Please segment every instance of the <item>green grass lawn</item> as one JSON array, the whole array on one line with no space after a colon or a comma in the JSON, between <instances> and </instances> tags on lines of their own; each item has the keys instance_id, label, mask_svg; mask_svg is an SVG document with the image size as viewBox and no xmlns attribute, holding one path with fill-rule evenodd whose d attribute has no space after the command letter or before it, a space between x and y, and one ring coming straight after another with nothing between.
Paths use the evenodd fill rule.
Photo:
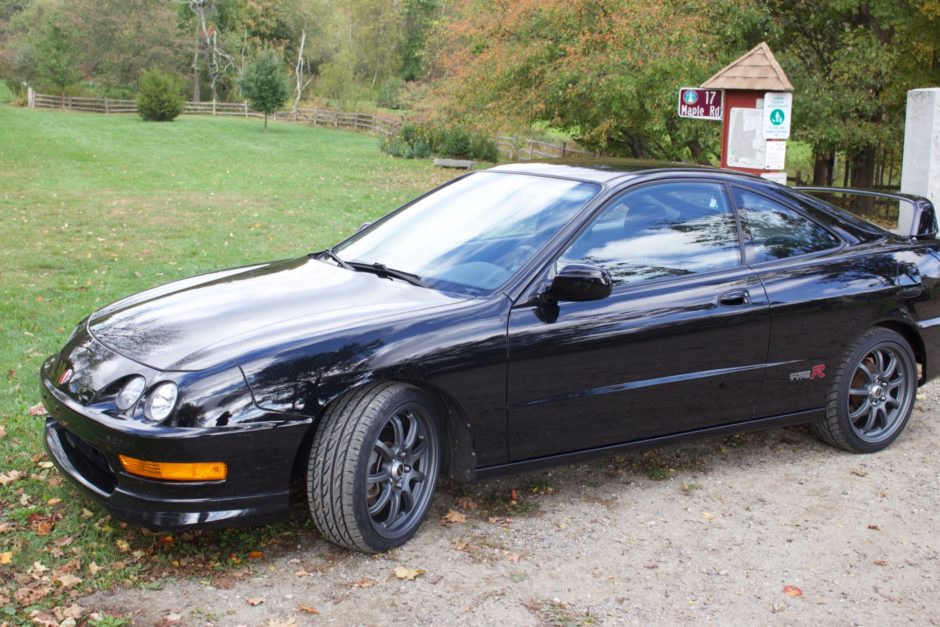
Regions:
<instances>
[{"instance_id":1,"label":"green grass lawn","mask_svg":"<svg viewBox=\"0 0 940 627\"><path fill-rule=\"evenodd\" d=\"M174 569L194 568L197 575L239 563L246 555L286 536L312 533L301 525L212 534L155 537L118 524L49 469L41 447L42 421L28 412L39 400L37 373L42 360L60 347L77 321L96 308L147 287L208 270L304 254L340 240L358 227L455 174L432 169L429 161L396 160L379 153L377 139L362 134L274 123L263 133L260 120L184 117L170 123L145 123L134 117L27 110L0 104L0 378L0 428L0 484L18 470L23 476L0 486L0 565L0 601L0 621L26 615L30 609L62 603L71 594L121 581L142 582ZM32 587L77 557L81 582L68 589L50 579L48 596L26 605L10 598L25 585L11 576L32 569L35 561L50 569Z\"/></svg>"}]
</instances>

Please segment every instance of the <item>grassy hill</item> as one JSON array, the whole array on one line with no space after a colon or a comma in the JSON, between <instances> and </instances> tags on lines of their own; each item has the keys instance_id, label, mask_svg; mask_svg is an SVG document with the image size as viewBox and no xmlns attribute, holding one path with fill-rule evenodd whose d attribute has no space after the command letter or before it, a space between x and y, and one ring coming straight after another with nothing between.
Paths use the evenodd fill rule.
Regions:
<instances>
[{"instance_id":1,"label":"grassy hill","mask_svg":"<svg viewBox=\"0 0 940 627\"><path fill-rule=\"evenodd\" d=\"M124 556L119 539L149 552L153 540L112 528L102 512L40 466L42 421L27 412L39 399L37 373L42 359L59 348L76 322L91 311L128 294L178 278L218 268L299 255L339 241L364 221L375 218L454 174L432 169L428 161L395 160L380 153L377 138L351 132L274 123L266 134L257 120L185 117L171 123L144 123L135 116L108 116L22 109L0 104L0 331L0 424L7 437L0 437L0 473L21 469L28 475L0 488L0 524L10 523L14 531L0 536L0 554L9 552L13 567L25 571L37 559L49 568L74 556L50 557L44 549L53 540L76 536L85 560L104 566ZM35 532L33 521L61 515L49 538ZM88 578L103 583L138 571ZM0 580L0 597L13 594ZM91 522L81 516L84 508L93 512Z\"/></svg>"}]
</instances>

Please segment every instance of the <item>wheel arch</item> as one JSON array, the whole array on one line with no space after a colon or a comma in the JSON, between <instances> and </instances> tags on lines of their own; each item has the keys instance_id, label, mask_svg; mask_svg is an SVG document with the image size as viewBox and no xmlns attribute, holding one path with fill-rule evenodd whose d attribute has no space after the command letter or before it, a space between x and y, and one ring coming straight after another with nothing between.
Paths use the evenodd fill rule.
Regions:
<instances>
[{"instance_id":1,"label":"wheel arch","mask_svg":"<svg viewBox=\"0 0 940 627\"><path fill-rule=\"evenodd\" d=\"M889 329L904 337L913 351L920 371L918 377L918 386L923 385L927 379L927 359L926 346L920 334L915 325L903 320L892 319L878 322L871 326Z\"/></svg>"},{"instance_id":2,"label":"wheel arch","mask_svg":"<svg viewBox=\"0 0 940 627\"><path fill-rule=\"evenodd\" d=\"M291 499L292 509L305 503L306 495L304 483L307 467L307 462L315 435L329 406L340 401L344 397L363 388L389 382L399 382L411 385L421 390L434 402L435 406L433 414L441 441L441 471L456 481L470 481L475 477L476 455L470 423L465 413L456 401L443 390L425 381L406 378L391 378L380 380L371 380L350 388L332 398L322 409L312 422L295 454L291 474Z\"/></svg>"}]
</instances>

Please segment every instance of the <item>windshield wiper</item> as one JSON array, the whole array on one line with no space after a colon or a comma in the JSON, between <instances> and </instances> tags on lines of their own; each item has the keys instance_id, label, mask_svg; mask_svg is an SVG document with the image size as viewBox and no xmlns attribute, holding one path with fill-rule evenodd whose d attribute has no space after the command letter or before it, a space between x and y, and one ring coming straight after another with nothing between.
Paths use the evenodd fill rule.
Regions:
<instances>
[{"instance_id":1,"label":"windshield wiper","mask_svg":"<svg viewBox=\"0 0 940 627\"><path fill-rule=\"evenodd\" d=\"M383 264L378 262L372 263L354 262L345 262L352 268L359 271L371 272L381 277L401 279L414 285L422 287L428 287L428 284L424 281L418 275L400 270L390 268Z\"/></svg>"},{"instance_id":2,"label":"windshield wiper","mask_svg":"<svg viewBox=\"0 0 940 627\"><path fill-rule=\"evenodd\" d=\"M326 257L332 260L338 265L343 268L349 270L355 270L355 268L336 254L332 248L323 251L319 253L319 257Z\"/></svg>"}]
</instances>

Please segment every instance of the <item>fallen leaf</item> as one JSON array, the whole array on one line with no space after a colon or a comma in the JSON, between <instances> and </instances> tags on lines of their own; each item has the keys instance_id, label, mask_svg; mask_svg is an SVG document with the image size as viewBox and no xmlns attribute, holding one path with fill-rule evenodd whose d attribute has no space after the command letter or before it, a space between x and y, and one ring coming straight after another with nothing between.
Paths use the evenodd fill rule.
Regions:
<instances>
[{"instance_id":1,"label":"fallen leaf","mask_svg":"<svg viewBox=\"0 0 940 627\"><path fill-rule=\"evenodd\" d=\"M459 508L470 511L471 510L475 510L478 508L478 504L471 498L466 496L462 496L455 499L455 503Z\"/></svg>"},{"instance_id":2,"label":"fallen leaf","mask_svg":"<svg viewBox=\"0 0 940 627\"><path fill-rule=\"evenodd\" d=\"M397 578L404 580L412 581L428 572L426 569L415 569L399 566L395 568L394 573Z\"/></svg>"},{"instance_id":3,"label":"fallen leaf","mask_svg":"<svg viewBox=\"0 0 940 627\"><path fill-rule=\"evenodd\" d=\"M442 521L446 523L453 524L461 524L466 522L466 515L463 514L453 509L449 509L447 513L442 517Z\"/></svg>"},{"instance_id":4,"label":"fallen leaf","mask_svg":"<svg viewBox=\"0 0 940 627\"><path fill-rule=\"evenodd\" d=\"M299 610L310 614L319 615L320 613L318 609L312 606L303 605L299 605L298 608Z\"/></svg>"},{"instance_id":5,"label":"fallen leaf","mask_svg":"<svg viewBox=\"0 0 940 627\"><path fill-rule=\"evenodd\" d=\"M162 620L164 625L170 625L178 623L182 620L182 615L175 613L171 613L164 616Z\"/></svg>"},{"instance_id":6,"label":"fallen leaf","mask_svg":"<svg viewBox=\"0 0 940 627\"><path fill-rule=\"evenodd\" d=\"M715 514L705 511L707 512L702 512L702 517L705 519L710 521L715 519Z\"/></svg>"},{"instance_id":7,"label":"fallen leaf","mask_svg":"<svg viewBox=\"0 0 940 627\"><path fill-rule=\"evenodd\" d=\"M880 566L884 567L888 565L887 561L882 559L878 559L873 561L874 564Z\"/></svg>"},{"instance_id":8,"label":"fallen leaf","mask_svg":"<svg viewBox=\"0 0 940 627\"><path fill-rule=\"evenodd\" d=\"M94 513L89 510L85 508L83 508L81 512L82 519L83 518L89 518L93 517Z\"/></svg>"},{"instance_id":9,"label":"fallen leaf","mask_svg":"<svg viewBox=\"0 0 940 627\"><path fill-rule=\"evenodd\" d=\"M306 570L302 569L300 570L296 571L295 570L294 575L298 577L304 577L309 575L309 574Z\"/></svg>"},{"instance_id":10,"label":"fallen leaf","mask_svg":"<svg viewBox=\"0 0 940 627\"><path fill-rule=\"evenodd\" d=\"M466 551L469 549L470 545L468 541L464 539L458 539L455 543L454 548L459 551Z\"/></svg>"},{"instance_id":11,"label":"fallen leaf","mask_svg":"<svg viewBox=\"0 0 940 627\"><path fill-rule=\"evenodd\" d=\"M55 524L53 518L44 515L36 511L27 518L30 528L33 531L38 535L42 536L49 535L53 529Z\"/></svg>"},{"instance_id":12,"label":"fallen leaf","mask_svg":"<svg viewBox=\"0 0 940 627\"><path fill-rule=\"evenodd\" d=\"M519 494L517 489L512 489L510 494L511 498L511 501L514 503L518 501L519 499Z\"/></svg>"},{"instance_id":13,"label":"fallen leaf","mask_svg":"<svg viewBox=\"0 0 940 627\"><path fill-rule=\"evenodd\" d=\"M0 565L5 565L10 564L12 559L13 553L11 552L2 552L0 555Z\"/></svg>"},{"instance_id":14,"label":"fallen leaf","mask_svg":"<svg viewBox=\"0 0 940 627\"><path fill-rule=\"evenodd\" d=\"M5 486L23 477L25 473L19 470L11 470L0 474L0 486Z\"/></svg>"},{"instance_id":15,"label":"fallen leaf","mask_svg":"<svg viewBox=\"0 0 940 627\"><path fill-rule=\"evenodd\" d=\"M4 428L1 424L0 426L0 438L4 438L6 437L6 433L5 426Z\"/></svg>"},{"instance_id":16,"label":"fallen leaf","mask_svg":"<svg viewBox=\"0 0 940 627\"><path fill-rule=\"evenodd\" d=\"M880 527L876 524L869 524L867 527L868 529L873 530L880 530Z\"/></svg>"},{"instance_id":17,"label":"fallen leaf","mask_svg":"<svg viewBox=\"0 0 940 627\"><path fill-rule=\"evenodd\" d=\"M355 587L360 588L368 588L372 587L377 583L376 580L366 577L364 577L357 582L356 581Z\"/></svg>"},{"instance_id":18,"label":"fallen leaf","mask_svg":"<svg viewBox=\"0 0 940 627\"><path fill-rule=\"evenodd\" d=\"M39 601L49 594L50 588L46 586L40 587L24 587L19 589L14 592L14 597L19 604L25 606L31 605Z\"/></svg>"},{"instance_id":19,"label":"fallen leaf","mask_svg":"<svg viewBox=\"0 0 940 627\"><path fill-rule=\"evenodd\" d=\"M80 566L81 564L79 558L75 558L54 571L57 573L74 573L80 570Z\"/></svg>"},{"instance_id":20,"label":"fallen leaf","mask_svg":"<svg viewBox=\"0 0 940 627\"><path fill-rule=\"evenodd\" d=\"M95 576L105 568L98 566L95 562L89 563L88 569L91 575Z\"/></svg>"},{"instance_id":21,"label":"fallen leaf","mask_svg":"<svg viewBox=\"0 0 940 627\"><path fill-rule=\"evenodd\" d=\"M62 609L61 613L62 615L62 620L70 618L76 620L76 621L82 618L87 613L87 609L77 604L73 604L66 608ZM57 607L57 614L59 613Z\"/></svg>"},{"instance_id":22,"label":"fallen leaf","mask_svg":"<svg viewBox=\"0 0 940 627\"><path fill-rule=\"evenodd\" d=\"M50 469L54 467L54 466L53 462L49 461L43 461L38 463L38 466L43 469Z\"/></svg>"},{"instance_id":23,"label":"fallen leaf","mask_svg":"<svg viewBox=\"0 0 940 627\"><path fill-rule=\"evenodd\" d=\"M518 563L521 557L520 554L516 553L510 553L507 558L510 562L515 563L513 564Z\"/></svg>"},{"instance_id":24,"label":"fallen leaf","mask_svg":"<svg viewBox=\"0 0 940 627\"><path fill-rule=\"evenodd\" d=\"M859 477L863 477L867 476L868 473L866 471L859 469L854 469L850 470L851 474Z\"/></svg>"},{"instance_id":25,"label":"fallen leaf","mask_svg":"<svg viewBox=\"0 0 940 627\"><path fill-rule=\"evenodd\" d=\"M489 523L498 525L509 526L512 522L512 518L508 517L500 517L492 516L487 519Z\"/></svg>"},{"instance_id":26,"label":"fallen leaf","mask_svg":"<svg viewBox=\"0 0 940 627\"><path fill-rule=\"evenodd\" d=\"M130 552L130 545L125 539L119 539L115 541L116 548L121 552Z\"/></svg>"},{"instance_id":27,"label":"fallen leaf","mask_svg":"<svg viewBox=\"0 0 940 627\"><path fill-rule=\"evenodd\" d=\"M41 402L29 408L28 413L29 416L39 416L43 415L47 413L44 406Z\"/></svg>"},{"instance_id":28,"label":"fallen leaf","mask_svg":"<svg viewBox=\"0 0 940 627\"><path fill-rule=\"evenodd\" d=\"M161 536L159 539L160 542L166 545L170 545L174 543L174 539L173 536L172 536L166 535L168 536Z\"/></svg>"},{"instance_id":29,"label":"fallen leaf","mask_svg":"<svg viewBox=\"0 0 940 627\"><path fill-rule=\"evenodd\" d=\"M64 588L69 589L81 583L82 579L81 578L71 574L64 574L57 576L54 580L60 583Z\"/></svg>"},{"instance_id":30,"label":"fallen leaf","mask_svg":"<svg viewBox=\"0 0 940 627\"><path fill-rule=\"evenodd\" d=\"M44 565L39 561L35 561L32 567L29 572L33 577L38 578L44 573L49 571L49 568Z\"/></svg>"},{"instance_id":31,"label":"fallen leaf","mask_svg":"<svg viewBox=\"0 0 940 627\"><path fill-rule=\"evenodd\" d=\"M58 627L59 625L57 618L47 613L36 610L29 614L29 618L32 620L31 624L37 627Z\"/></svg>"},{"instance_id":32,"label":"fallen leaf","mask_svg":"<svg viewBox=\"0 0 940 627\"><path fill-rule=\"evenodd\" d=\"M799 597L803 596L803 592L799 587L792 585L785 585L783 588L783 592L789 596L794 597Z\"/></svg>"},{"instance_id":33,"label":"fallen leaf","mask_svg":"<svg viewBox=\"0 0 940 627\"><path fill-rule=\"evenodd\" d=\"M264 599L260 598L246 598L245 600L248 605L253 606L257 606L263 603L264 603Z\"/></svg>"},{"instance_id":34,"label":"fallen leaf","mask_svg":"<svg viewBox=\"0 0 940 627\"><path fill-rule=\"evenodd\" d=\"M248 553L248 558L251 559L259 559L264 556L262 551L259 551L255 550L257 551L252 551Z\"/></svg>"}]
</instances>

